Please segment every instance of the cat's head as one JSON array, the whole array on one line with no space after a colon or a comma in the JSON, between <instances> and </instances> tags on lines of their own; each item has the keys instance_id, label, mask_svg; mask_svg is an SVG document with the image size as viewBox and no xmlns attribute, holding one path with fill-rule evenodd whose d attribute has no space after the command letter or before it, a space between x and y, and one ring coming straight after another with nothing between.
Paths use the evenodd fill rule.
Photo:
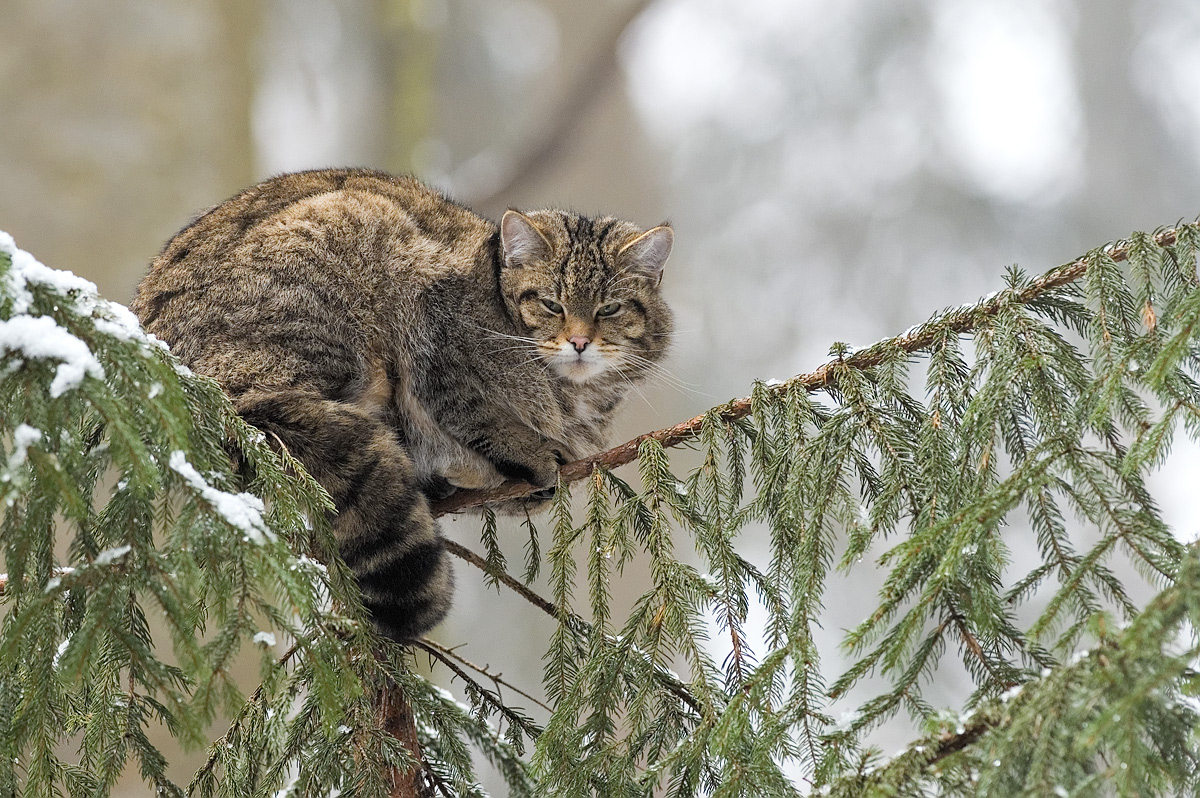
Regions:
<instances>
[{"instance_id":1,"label":"cat's head","mask_svg":"<svg viewBox=\"0 0 1200 798\"><path fill-rule=\"evenodd\" d=\"M510 313L537 346L538 353L557 375L577 383L598 379L634 378L649 372L666 351L672 327L671 314L659 291L663 268L673 245L673 231L665 225L645 231L628 222L608 217L593 219L559 211L538 211L525 214L511 210L504 215L499 232L503 263L499 280Z\"/></svg>"}]
</instances>

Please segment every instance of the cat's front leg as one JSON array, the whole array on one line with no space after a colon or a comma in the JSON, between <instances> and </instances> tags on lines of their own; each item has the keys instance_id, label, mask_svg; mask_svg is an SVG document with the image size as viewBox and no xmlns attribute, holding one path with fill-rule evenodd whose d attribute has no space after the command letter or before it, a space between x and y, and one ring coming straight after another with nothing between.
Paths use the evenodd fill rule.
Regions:
<instances>
[{"instance_id":1,"label":"cat's front leg","mask_svg":"<svg viewBox=\"0 0 1200 798\"><path fill-rule=\"evenodd\" d=\"M469 446L488 459L496 470L507 479L522 481L534 486L549 490L549 495L538 498L549 498L556 484L559 466L569 461L561 445L546 439L535 431L524 427L511 428L491 430L472 439Z\"/></svg>"}]
</instances>

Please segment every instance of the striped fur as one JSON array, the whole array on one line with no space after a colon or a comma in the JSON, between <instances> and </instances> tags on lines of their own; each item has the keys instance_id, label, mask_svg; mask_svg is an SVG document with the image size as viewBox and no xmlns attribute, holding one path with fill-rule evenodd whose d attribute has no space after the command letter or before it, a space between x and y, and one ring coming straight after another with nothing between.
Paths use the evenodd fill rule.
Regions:
<instances>
[{"instance_id":1,"label":"striped fur","mask_svg":"<svg viewBox=\"0 0 1200 798\"><path fill-rule=\"evenodd\" d=\"M428 499L458 488L487 488L510 477L552 487L558 465L603 447L610 422L627 389L655 369L668 345L672 319L657 287L672 240L669 227L644 230L612 217L590 218L560 211L509 212L498 226L413 180L355 168L288 174L254 185L199 217L167 243L138 289L132 309L194 371L217 379L246 419L286 446L328 491L336 504L334 527L342 555L357 576L368 608L381 630L400 641L421 635L448 611L453 583L441 540L430 513Z\"/></svg>"}]
</instances>

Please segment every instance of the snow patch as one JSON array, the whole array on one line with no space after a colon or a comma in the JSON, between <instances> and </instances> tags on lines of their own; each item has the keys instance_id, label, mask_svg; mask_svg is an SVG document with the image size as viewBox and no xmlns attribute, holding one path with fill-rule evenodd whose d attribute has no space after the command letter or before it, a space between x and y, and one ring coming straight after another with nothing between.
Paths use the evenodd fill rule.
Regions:
<instances>
[{"instance_id":1,"label":"snow patch","mask_svg":"<svg viewBox=\"0 0 1200 798\"><path fill-rule=\"evenodd\" d=\"M12 265L6 275L13 301L13 315L27 315L34 299L27 287L30 283L46 286L63 297L68 297L73 290L84 295L77 298L77 304L83 312L89 312L94 304L97 291L95 284L70 272L51 269L40 262L30 253L19 248L10 234L0 231L0 250L9 256Z\"/></svg>"},{"instance_id":2,"label":"snow patch","mask_svg":"<svg viewBox=\"0 0 1200 798\"><path fill-rule=\"evenodd\" d=\"M275 540L275 535L266 525L262 516L265 510L264 504L260 498L249 493L229 493L210 486L200 473L187 460L184 451L176 450L169 455L169 467L180 474L187 483L207 501L229 524L242 530L250 541L259 544Z\"/></svg>"},{"instance_id":3,"label":"snow patch","mask_svg":"<svg viewBox=\"0 0 1200 798\"><path fill-rule=\"evenodd\" d=\"M127 307L100 297L95 283L65 270L53 269L43 264L32 255L16 246L11 234L0 231L0 251L9 255L11 267L5 274L5 280L8 284L7 292L13 299L12 316L16 317L28 315L34 300L30 285L41 286L66 299L72 300L67 308L77 316L88 317L98 332L121 341L138 341L147 350L152 346L168 349L164 343L143 330L138 319Z\"/></svg>"},{"instance_id":4,"label":"snow patch","mask_svg":"<svg viewBox=\"0 0 1200 798\"><path fill-rule=\"evenodd\" d=\"M13 432L13 450L8 459L7 468L10 472L22 465L27 459L28 447L42 439L42 431L21 422Z\"/></svg>"},{"instance_id":5,"label":"snow patch","mask_svg":"<svg viewBox=\"0 0 1200 798\"><path fill-rule=\"evenodd\" d=\"M311 568L322 574L327 574L327 567L321 562L311 559L306 555L302 554L296 558L298 563L303 566Z\"/></svg>"},{"instance_id":6,"label":"snow patch","mask_svg":"<svg viewBox=\"0 0 1200 798\"><path fill-rule=\"evenodd\" d=\"M85 376L103 380L104 371L101 365L84 342L68 331L58 326L52 318L45 316L16 316L7 320L0 320L0 355L9 352L22 352L26 357L61 360L49 390L51 398L57 398L67 391L79 385Z\"/></svg>"},{"instance_id":7,"label":"snow patch","mask_svg":"<svg viewBox=\"0 0 1200 798\"><path fill-rule=\"evenodd\" d=\"M142 331L140 323L134 314L126 307L117 303L105 301L103 306L110 318L97 318L94 323L95 328L102 333L122 341L140 341L144 343L149 343L146 334Z\"/></svg>"},{"instance_id":8,"label":"snow patch","mask_svg":"<svg viewBox=\"0 0 1200 798\"><path fill-rule=\"evenodd\" d=\"M53 269L44 265L28 252L16 246L14 238L9 234L0 230L0 250L8 254L12 263L12 270L17 280L24 284L32 283L44 286L65 297L69 296L73 290L93 297L99 293L95 283L78 276L69 271Z\"/></svg>"},{"instance_id":9,"label":"snow patch","mask_svg":"<svg viewBox=\"0 0 1200 798\"><path fill-rule=\"evenodd\" d=\"M67 649L71 641L72 637L68 635L61 642L52 660L52 666L55 670L58 668L60 659Z\"/></svg>"},{"instance_id":10,"label":"snow patch","mask_svg":"<svg viewBox=\"0 0 1200 798\"><path fill-rule=\"evenodd\" d=\"M256 644L261 644L267 647L274 647L276 644L276 637L272 632L260 631L253 636L253 642Z\"/></svg>"},{"instance_id":11,"label":"snow patch","mask_svg":"<svg viewBox=\"0 0 1200 798\"><path fill-rule=\"evenodd\" d=\"M123 557L131 551L132 548L129 544L117 547L113 547L102 552L93 560L92 565L97 566L107 565Z\"/></svg>"}]
</instances>

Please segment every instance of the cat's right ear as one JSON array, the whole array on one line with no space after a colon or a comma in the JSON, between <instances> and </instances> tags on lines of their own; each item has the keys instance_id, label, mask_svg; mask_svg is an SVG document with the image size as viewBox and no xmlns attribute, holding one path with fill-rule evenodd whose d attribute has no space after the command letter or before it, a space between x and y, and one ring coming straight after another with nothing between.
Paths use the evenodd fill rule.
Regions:
<instances>
[{"instance_id":1,"label":"cat's right ear","mask_svg":"<svg viewBox=\"0 0 1200 798\"><path fill-rule=\"evenodd\" d=\"M551 247L544 235L528 217L518 211L509 209L503 216L500 227L501 242L506 266L517 267L536 260L547 260L551 253Z\"/></svg>"}]
</instances>

